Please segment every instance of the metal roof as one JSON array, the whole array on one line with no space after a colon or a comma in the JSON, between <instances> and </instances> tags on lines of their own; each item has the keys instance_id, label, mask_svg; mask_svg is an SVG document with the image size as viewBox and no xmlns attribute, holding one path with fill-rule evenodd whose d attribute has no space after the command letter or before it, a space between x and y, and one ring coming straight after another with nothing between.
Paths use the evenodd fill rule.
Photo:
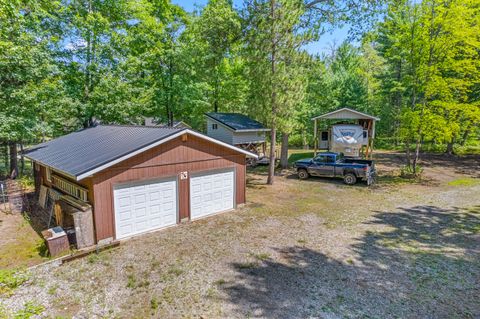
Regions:
<instances>
[{"instance_id":1,"label":"metal roof","mask_svg":"<svg viewBox=\"0 0 480 319\"><path fill-rule=\"evenodd\" d=\"M186 133L200 137L232 149L250 156L256 157L256 155L189 129L182 129L158 127L139 126L103 125L99 125L72 133L32 147L24 151L25 156L41 164L49 167L75 179L80 180L124 160Z\"/></svg>"},{"instance_id":2,"label":"metal roof","mask_svg":"<svg viewBox=\"0 0 480 319\"><path fill-rule=\"evenodd\" d=\"M102 165L115 159L174 134L181 130L177 129L140 126L100 125L94 127L83 129L38 145L32 147L25 151L25 156L52 168L60 171L66 173L71 176L77 176L94 168Z\"/></svg>"},{"instance_id":3,"label":"metal roof","mask_svg":"<svg viewBox=\"0 0 480 319\"><path fill-rule=\"evenodd\" d=\"M245 115L238 113L217 113L211 112L213 113L206 113L205 115L223 124L229 128L235 131L269 131L269 129L265 128L262 123L252 119Z\"/></svg>"},{"instance_id":4,"label":"metal roof","mask_svg":"<svg viewBox=\"0 0 480 319\"><path fill-rule=\"evenodd\" d=\"M321 119L369 119L374 120L379 122L380 118L364 113L348 108L342 108L335 111L331 112L312 118L312 120Z\"/></svg>"}]
</instances>

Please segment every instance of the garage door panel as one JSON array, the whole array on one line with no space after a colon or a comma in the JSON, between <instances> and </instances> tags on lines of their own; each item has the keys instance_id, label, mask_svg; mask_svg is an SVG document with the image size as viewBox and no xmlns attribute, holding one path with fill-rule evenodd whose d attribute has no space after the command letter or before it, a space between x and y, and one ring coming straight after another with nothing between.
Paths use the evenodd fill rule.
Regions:
<instances>
[{"instance_id":1,"label":"garage door panel","mask_svg":"<svg viewBox=\"0 0 480 319\"><path fill-rule=\"evenodd\" d=\"M175 179L168 181L154 181L146 182L142 185L137 184L131 185L124 185L114 188L114 201L115 211L116 233L117 238L124 238L144 232L176 224L177 220L177 183Z\"/></svg>"},{"instance_id":2,"label":"garage door panel","mask_svg":"<svg viewBox=\"0 0 480 319\"><path fill-rule=\"evenodd\" d=\"M216 172L206 173L199 176L192 176L190 180L190 198L191 218L194 219L203 217L212 214L228 210L234 208L234 170L226 172Z\"/></svg>"}]
</instances>

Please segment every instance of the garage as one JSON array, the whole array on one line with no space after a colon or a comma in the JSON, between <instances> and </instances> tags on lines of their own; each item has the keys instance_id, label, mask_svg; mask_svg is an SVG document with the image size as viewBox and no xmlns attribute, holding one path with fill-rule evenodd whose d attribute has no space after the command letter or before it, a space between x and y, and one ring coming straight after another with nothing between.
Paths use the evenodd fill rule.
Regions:
<instances>
[{"instance_id":1,"label":"garage","mask_svg":"<svg viewBox=\"0 0 480 319\"><path fill-rule=\"evenodd\" d=\"M174 225L177 223L177 214L178 210L177 197L177 180L151 181L140 183L127 184L119 185L114 187L114 202L116 233L116 237L120 239L150 231Z\"/></svg>"},{"instance_id":2,"label":"garage","mask_svg":"<svg viewBox=\"0 0 480 319\"><path fill-rule=\"evenodd\" d=\"M87 203L91 209L94 239L96 244L102 245L172 226L180 223L192 221L219 213L232 210L246 202L246 166L247 158L259 158L256 154L218 140L188 128L178 128L124 125L99 125L80 130L32 147L24 154L35 163L35 183L38 192L43 187L69 198L69 202L79 201Z\"/></svg>"},{"instance_id":3,"label":"garage","mask_svg":"<svg viewBox=\"0 0 480 319\"><path fill-rule=\"evenodd\" d=\"M227 170L229 171L217 172L209 172L190 177L190 184L191 219L193 220L221 212L230 210L234 208L234 170Z\"/></svg>"}]
</instances>

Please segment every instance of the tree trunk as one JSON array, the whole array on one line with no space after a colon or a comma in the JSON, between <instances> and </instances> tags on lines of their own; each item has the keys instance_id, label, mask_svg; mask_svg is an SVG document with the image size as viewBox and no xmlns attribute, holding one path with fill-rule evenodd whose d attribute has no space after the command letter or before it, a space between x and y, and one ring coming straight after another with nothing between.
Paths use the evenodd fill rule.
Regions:
<instances>
[{"instance_id":1,"label":"tree trunk","mask_svg":"<svg viewBox=\"0 0 480 319\"><path fill-rule=\"evenodd\" d=\"M282 133L281 156L280 154L280 164L283 170L284 169L288 168L288 144L289 134L287 133Z\"/></svg>"},{"instance_id":2,"label":"tree trunk","mask_svg":"<svg viewBox=\"0 0 480 319\"><path fill-rule=\"evenodd\" d=\"M454 148L453 150L454 143L454 139L453 139L447 143L446 154L450 155L454 155Z\"/></svg>"},{"instance_id":3,"label":"tree trunk","mask_svg":"<svg viewBox=\"0 0 480 319\"><path fill-rule=\"evenodd\" d=\"M23 143L20 143L20 153L21 163L21 167L20 172L22 176L24 175L25 161L24 155L23 152L24 150Z\"/></svg>"},{"instance_id":4,"label":"tree trunk","mask_svg":"<svg viewBox=\"0 0 480 319\"><path fill-rule=\"evenodd\" d=\"M412 164L411 158L410 143L408 140L405 144L406 154L407 167L409 167L410 168Z\"/></svg>"},{"instance_id":5,"label":"tree trunk","mask_svg":"<svg viewBox=\"0 0 480 319\"><path fill-rule=\"evenodd\" d=\"M308 151L309 147L306 134L305 130L303 130L302 133L302 141L303 149Z\"/></svg>"},{"instance_id":6,"label":"tree trunk","mask_svg":"<svg viewBox=\"0 0 480 319\"><path fill-rule=\"evenodd\" d=\"M3 153L3 158L4 164L5 174L8 175L9 165L9 158L8 145L9 144L5 143L2 145Z\"/></svg>"},{"instance_id":7,"label":"tree trunk","mask_svg":"<svg viewBox=\"0 0 480 319\"><path fill-rule=\"evenodd\" d=\"M464 132L461 139L460 144L461 146L465 146L465 144L467 140L470 133L470 125Z\"/></svg>"},{"instance_id":8,"label":"tree trunk","mask_svg":"<svg viewBox=\"0 0 480 319\"><path fill-rule=\"evenodd\" d=\"M18 175L18 169L17 150L17 146L15 142L11 142L9 146L10 152L10 177L11 179L15 179Z\"/></svg>"},{"instance_id":9,"label":"tree trunk","mask_svg":"<svg viewBox=\"0 0 480 319\"><path fill-rule=\"evenodd\" d=\"M276 119L277 113L276 84L272 80L271 95L271 108L272 114L271 133L270 156L269 169L268 173L267 184L272 185L274 182L275 164L276 156L275 158L276 144ZM271 46L272 44L271 51L270 61L271 65L271 76L273 80L276 75L276 40L274 36L275 32L275 0L270 0L270 10L272 25L271 24L272 33Z\"/></svg>"},{"instance_id":10,"label":"tree trunk","mask_svg":"<svg viewBox=\"0 0 480 319\"><path fill-rule=\"evenodd\" d=\"M267 182L267 184L272 185L274 181L275 165L276 156L275 158L276 144L276 130L275 126L272 126L270 139L271 139L270 145L269 166Z\"/></svg>"},{"instance_id":11,"label":"tree trunk","mask_svg":"<svg viewBox=\"0 0 480 319\"><path fill-rule=\"evenodd\" d=\"M417 176L418 172L418 164L420 153L420 149L423 142L423 139L420 134L420 137L417 139L416 144L415 152L412 164L412 170L414 175Z\"/></svg>"}]
</instances>

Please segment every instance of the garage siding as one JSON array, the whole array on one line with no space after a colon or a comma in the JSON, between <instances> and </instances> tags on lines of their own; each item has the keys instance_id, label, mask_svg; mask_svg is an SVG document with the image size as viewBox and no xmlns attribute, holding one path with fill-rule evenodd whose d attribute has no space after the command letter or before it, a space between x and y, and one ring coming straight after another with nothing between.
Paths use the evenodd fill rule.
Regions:
<instances>
[{"instance_id":1,"label":"garage siding","mask_svg":"<svg viewBox=\"0 0 480 319\"><path fill-rule=\"evenodd\" d=\"M94 206L94 217L97 237L97 241L110 238L115 238L113 191L113 185L124 182L146 180L164 177L179 177L180 172L188 171L188 179L179 179L178 191L179 211L180 219L189 218L189 182L190 174L198 172L226 168L235 168L236 190L235 199L237 204L245 203L245 155L230 149L188 134L186 141L183 136L149 150L109 168L93 176L93 185L95 201Z\"/></svg>"}]
</instances>

